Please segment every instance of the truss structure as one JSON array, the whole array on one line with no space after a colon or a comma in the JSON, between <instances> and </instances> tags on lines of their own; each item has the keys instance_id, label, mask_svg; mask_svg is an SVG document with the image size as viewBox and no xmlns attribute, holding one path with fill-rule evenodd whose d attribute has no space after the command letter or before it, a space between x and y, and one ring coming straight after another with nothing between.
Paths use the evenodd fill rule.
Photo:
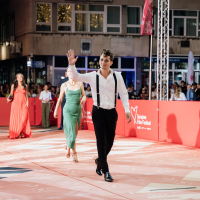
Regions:
<instances>
[{"instance_id":1,"label":"truss structure","mask_svg":"<svg viewBox=\"0 0 200 200\"><path fill-rule=\"evenodd\" d=\"M169 75L168 77L169 71L169 1L171 0L158 0L158 24L157 43L157 92L157 100L168 100L169 96L168 95L169 91L168 87L169 81Z\"/></svg>"}]
</instances>

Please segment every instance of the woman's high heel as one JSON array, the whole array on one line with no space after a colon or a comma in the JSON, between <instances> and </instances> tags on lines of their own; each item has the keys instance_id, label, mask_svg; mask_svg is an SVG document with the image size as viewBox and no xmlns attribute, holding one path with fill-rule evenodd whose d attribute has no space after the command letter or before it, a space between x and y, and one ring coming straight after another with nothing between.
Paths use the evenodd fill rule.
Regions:
<instances>
[{"instance_id":1,"label":"woman's high heel","mask_svg":"<svg viewBox=\"0 0 200 200\"><path fill-rule=\"evenodd\" d=\"M70 151L66 155L67 158L70 158ZM64 149L68 150L67 148ZM69 150L71 150L69 149Z\"/></svg>"},{"instance_id":2,"label":"woman's high heel","mask_svg":"<svg viewBox=\"0 0 200 200\"><path fill-rule=\"evenodd\" d=\"M73 155L73 162L77 162L76 163L78 162L77 156L77 152L74 152Z\"/></svg>"}]
</instances>

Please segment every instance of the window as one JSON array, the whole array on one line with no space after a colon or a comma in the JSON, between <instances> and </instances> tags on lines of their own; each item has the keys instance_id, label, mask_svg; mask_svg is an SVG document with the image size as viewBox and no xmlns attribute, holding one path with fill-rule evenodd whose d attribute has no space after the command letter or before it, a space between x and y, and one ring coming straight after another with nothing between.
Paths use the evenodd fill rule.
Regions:
<instances>
[{"instance_id":1,"label":"window","mask_svg":"<svg viewBox=\"0 0 200 200\"><path fill-rule=\"evenodd\" d=\"M75 31L95 32L103 32L104 9L104 5L77 5L76 3L75 8Z\"/></svg>"},{"instance_id":2,"label":"window","mask_svg":"<svg viewBox=\"0 0 200 200\"><path fill-rule=\"evenodd\" d=\"M188 68L188 63L186 62L181 62L179 63L175 63L175 69L180 70L184 69L187 70ZM195 62L193 66L194 66L194 70L197 70L197 63Z\"/></svg>"},{"instance_id":3,"label":"window","mask_svg":"<svg viewBox=\"0 0 200 200\"><path fill-rule=\"evenodd\" d=\"M135 71L122 71L121 74L123 78L126 85L126 86L133 85L135 86ZM135 87L134 88L135 90Z\"/></svg>"},{"instance_id":4,"label":"window","mask_svg":"<svg viewBox=\"0 0 200 200\"><path fill-rule=\"evenodd\" d=\"M170 10L169 17L169 36L172 36L172 10Z\"/></svg>"},{"instance_id":5,"label":"window","mask_svg":"<svg viewBox=\"0 0 200 200\"><path fill-rule=\"evenodd\" d=\"M68 61L67 56L55 56L55 67L63 67L67 68L68 66Z\"/></svg>"},{"instance_id":6,"label":"window","mask_svg":"<svg viewBox=\"0 0 200 200\"><path fill-rule=\"evenodd\" d=\"M117 33L121 32L121 7L119 6L107 6L107 28L106 32L110 32Z\"/></svg>"},{"instance_id":7,"label":"window","mask_svg":"<svg viewBox=\"0 0 200 200\"><path fill-rule=\"evenodd\" d=\"M121 60L121 68L124 69L134 69L134 60L136 59L132 58L128 58L122 57Z\"/></svg>"},{"instance_id":8,"label":"window","mask_svg":"<svg viewBox=\"0 0 200 200\"><path fill-rule=\"evenodd\" d=\"M198 18L197 15L197 11L193 11L177 10L173 10L173 11L174 33L175 36L197 36L197 22ZM170 25L171 27L171 22Z\"/></svg>"},{"instance_id":9,"label":"window","mask_svg":"<svg viewBox=\"0 0 200 200\"><path fill-rule=\"evenodd\" d=\"M140 34L141 30L141 12L142 14L141 10L141 7L132 7L128 6L127 9L127 33Z\"/></svg>"},{"instance_id":10,"label":"window","mask_svg":"<svg viewBox=\"0 0 200 200\"><path fill-rule=\"evenodd\" d=\"M43 4L37 3L37 18L36 27L36 31L51 31L51 4Z\"/></svg>"},{"instance_id":11,"label":"window","mask_svg":"<svg viewBox=\"0 0 200 200\"><path fill-rule=\"evenodd\" d=\"M198 13L198 35L200 38L200 10Z\"/></svg>"},{"instance_id":12,"label":"window","mask_svg":"<svg viewBox=\"0 0 200 200\"><path fill-rule=\"evenodd\" d=\"M55 67L63 67L67 68L68 66L68 61L67 56L55 56ZM78 59L76 63L76 68L85 68L85 57L78 57Z\"/></svg>"},{"instance_id":13,"label":"window","mask_svg":"<svg viewBox=\"0 0 200 200\"><path fill-rule=\"evenodd\" d=\"M58 31L71 31L71 10L72 6L67 4L58 4L58 10L57 8L58 12L57 14L58 18Z\"/></svg>"}]
</instances>

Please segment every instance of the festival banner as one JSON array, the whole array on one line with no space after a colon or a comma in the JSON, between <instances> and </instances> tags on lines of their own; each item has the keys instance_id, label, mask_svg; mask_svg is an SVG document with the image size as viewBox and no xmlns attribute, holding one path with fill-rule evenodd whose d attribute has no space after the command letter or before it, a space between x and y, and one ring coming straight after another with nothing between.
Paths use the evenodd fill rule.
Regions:
<instances>
[{"instance_id":1,"label":"festival banner","mask_svg":"<svg viewBox=\"0 0 200 200\"><path fill-rule=\"evenodd\" d=\"M152 22L153 12L153 0L145 0L145 2L143 12L142 22L141 29L141 35L152 35L152 30L153 26Z\"/></svg>"}]
</instances>

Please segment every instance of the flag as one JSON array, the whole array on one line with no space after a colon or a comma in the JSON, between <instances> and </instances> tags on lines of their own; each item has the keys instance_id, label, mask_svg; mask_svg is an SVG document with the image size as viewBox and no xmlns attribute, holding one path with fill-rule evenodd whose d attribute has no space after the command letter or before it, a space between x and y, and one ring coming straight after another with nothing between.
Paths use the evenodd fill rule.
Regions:
<instances>
[{"instance_id":1,"label":"flag","mask_svg":"<svg viewBox=\"0 0 200 200\"><path fill-rule=\"evenodd\" d=\"M193 67L194 63L194 57L192 51L190 51L188 57L188 69L187 78L188 84L192 85L193 81L194 66Z\"/></svg>"},{"instance_id":2,"label":"flag","mask_svg":"<svg viewBox=\"0 0 200 200\"><path fill-rule=\"evenodd\" d=\"M142 22L141 29L141 35L152 35L152 30L153 26L152 22L153 12L153 0L145 0L145 2L143 12Z\"/></svg>"}]
</instances>

